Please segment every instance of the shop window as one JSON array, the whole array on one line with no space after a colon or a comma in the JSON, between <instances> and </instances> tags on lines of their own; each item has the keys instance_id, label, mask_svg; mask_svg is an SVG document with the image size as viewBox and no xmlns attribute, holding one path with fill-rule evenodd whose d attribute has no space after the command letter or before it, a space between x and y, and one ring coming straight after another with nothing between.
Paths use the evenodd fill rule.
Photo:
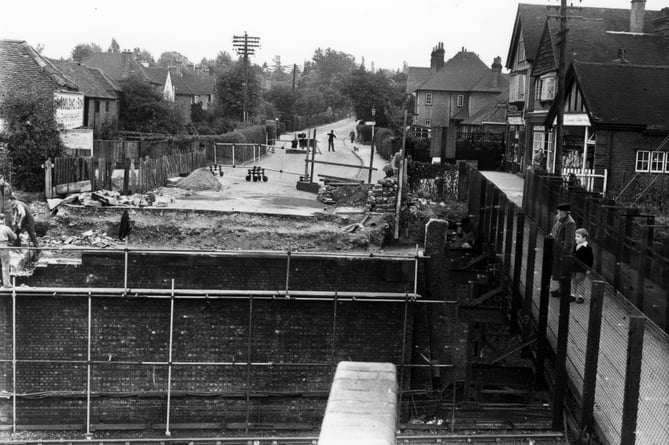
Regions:
<instances>
[{"instance_id":1,"label":"shop window","mask_svg":"<svg viewBox=\"0 0 669 445\"><path fill-rule=\"evenodd\" d=\"M651 152L647 151L640 150L636 152L636 159L635 172L649 172L649 167L650 153Z\"/></svg>"}]
</instances>

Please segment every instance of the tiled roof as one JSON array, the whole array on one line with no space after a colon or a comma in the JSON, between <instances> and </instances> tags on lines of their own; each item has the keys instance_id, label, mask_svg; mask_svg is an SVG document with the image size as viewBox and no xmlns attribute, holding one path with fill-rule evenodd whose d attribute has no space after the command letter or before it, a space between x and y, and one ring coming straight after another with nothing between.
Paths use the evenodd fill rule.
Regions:
<instances>
[{"instance_id":1,"label":"tiled roof","mask_svg":"<svg viewBox=\"0 0 669 445\"><path fill-rule=\"evenodd\" d=\"M182 73L182 77L184 81L188 84L193 92L197 94L213 94L215 89L216 77L207 73L200 74L184 69Z\"/></svg>"},{"instance_id":2,"label":"tiled roof","mask_svg":"<svg viewBox=\"0 0 669 445\"><path fill-rule=\"evenodd\" d=\"M508 98L508 86L501 94L493 98L476 113L464 119L461 123L461 125L483 125L487 123L505 124L507 123L507 119L506 115Z\"/></svg>"},{"instance_id":3,"label":"tiled roof","mask_svg":"<svg viewBox=\"0 0 669 445\"><path fill-rule=\"evenodd\" d=\"M100 69L117 82L131 76L136 76L146 81L151 81L143 66L133 58L132 54L122 53L101 52L95 53L85 58L82 63L87 66Z\"/></svg>"},{"instance_id":4,"label":"tiled roof","mask_svg":"<svg viewBox=\"0 0 669 445\"><path fill-rule=\"evenodd\" d=\"M0 97L12 91L30 88L52 90L61 89L77 91L77 86L74 82L61 72L49 61L38 53L28 44L24 41L12 40L0 40Z\"/></svg>"},{"instance_id":5,"label":"tiled roof","mask_svg":"<svg viewBox=\"0 0 669 445\"><path fill-rule=\"evenodd\" d=\"M62 60L50 60L56 67L70 78L86 96L91 97L109 99L117 99L117 93L122 90L117 82L104 74L100 69L88 67L79 63Z\"/></svg>"},{"instance_id":6,"label":"tiled roof","mask_svg":"<svg viewBox=\"0 0 669 445\"><path fill-rule=\"evenodd\" d=\"M487 82L485 78L493 71L486 65L485 65L475 53L466 51L461 51L445 63L444 67L416 89L418 90L447 91L469 91L476 85L483 85ZM502 91L501 86L496 90Z\"/></svg>"},{"instance_id":7,"label":"tiled roof","mask_svg":"<svg viewBox=\"0 0 669 445\"><path fill-rule=\"evenodd\" d=\"M583 95L585 105L593 121L600 124L613 124L623 126L637 126L658 128L669 130L669 70L669 66L645 66L616 63L596 63L574 62L569 73L569 79L576 79Z\"/></svg>"},{"instance_id":8,"label":"tiled roof","mask_svg":"<svg viewBox=\"0 0 669 445\"><path fill-rule=\"evenodd\" d=\"M611 31L609 23L602 19L570 18L568 28L566 54L566 67L573 60L607 63L618 59L620 48L624 49L624 59L632 64L651 65L669 65L669 48L660 34L634 34L625 32ZM546 22L547 30L551 33L553 42L557 42L557 32L559 28L558 19L551 18ZM551 68L545 67L535 72L538 76ZM558 54L558 48L554 46L554 55ZM556 63L551 69L557 69Z\"/></svg>"},{"instance_id":9,"label":"tiled roof","mask_svg":"<svg viewBox=\"0 0 669 445\"><path fill-rule=\"evenodd\" d=\"M559 16L559 10L556 6L545 5L519 4L510 47L506 63L507 68L511 68L512 53L520 30L524 41L526 58L532 62L536 55L540 39L548 16ZM603 21L607 31L629 31L631 9L600 8L594 7L576 7L568 8L567 16L572 17L578 17L588 19L595 19ZM652 20L660 15L661 11L645 10L644 32L653 32ZM568 28L572 23L571 17L568 22Z\"/></svg>"},{"instance_id":10,"label":"tiled roof","mask_svg":"<svg viewBox=\"0 0 669 445\"><path fill-rule=\"evenodd\" d=\"M183 78L167 68L161 67L147 67L149 68L144 68L151 79L156 83L164 85L166 81L169 72L172 84L175 89L175 94L180 95L192 95L194 94L190 87L186 83Z\"/></svg>"},{"instance_id":11,"label":"tiled roof","mask_svg":"<svg viewBox=\"0 0 669 445\"><path fill-rule=\"evenodd\" d=\"M407 75L406 94L410 94L416 91L416 89L432 76L436 72L431 69L433 68L421 67L409 67Z\"/></svg>"}]
</instances>

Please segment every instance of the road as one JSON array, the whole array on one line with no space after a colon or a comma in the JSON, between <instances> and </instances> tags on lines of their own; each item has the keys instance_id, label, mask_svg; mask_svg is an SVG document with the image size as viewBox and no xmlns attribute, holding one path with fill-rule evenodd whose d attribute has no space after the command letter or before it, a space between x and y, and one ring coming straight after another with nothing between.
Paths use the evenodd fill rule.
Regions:
<instances>
[{"instance_id":1,"label":"road","mask_svg":"<svg viewBox=\"0 0 669 445\"><path fill-rule=\"evenodd\" d=\"M298 153L289 152L294 134L283 134L275 147L275 151L257 160L255 164L265 169L265 174L268 178L267 182L248 182L245 178L254 163L250 162L244 165L223 167L224 177L217 177L222 186L221 191L208 191L194 192L186 196L173 196L173 189L163 188L163 193L174 198L167 207L209 210L288 214L293 215L311 215L328 210L324 204L318 201L316 194L297 190L296 185L300 176L304 176L306 153L303 149ZM334 123L316 128L316 137L320 151L316 151L315 160L351 165L351 167L315 163L314 168L314 178L317 183L319 174L358 179L368 181L368 170L359 168L370 164L370 145L350 144L347 136L357 123L352 119L346 119ZM382 169L388 162L376 153L372 166L379 169L373 172L373 183L385 176ZM334 152L327 152L327 133L333 129L336 135ZM358 151L353 151L353 146L358 147Z\"/></svg>"}]
</instances>

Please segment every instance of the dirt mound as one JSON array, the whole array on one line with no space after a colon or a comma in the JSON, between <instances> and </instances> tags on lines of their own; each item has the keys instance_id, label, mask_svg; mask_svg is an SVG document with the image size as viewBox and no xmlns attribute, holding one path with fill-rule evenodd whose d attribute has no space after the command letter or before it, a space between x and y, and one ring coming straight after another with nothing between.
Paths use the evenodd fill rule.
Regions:
<instances>
[{"instance_id":1,"label":"dirt mound","mask_svg":"<svg viewBox=\"0 0 669 445\"><path fill-rule=\"evenodd\" d=\"M176 185L178 187L184 189L197 191L212 190L217 191L221 189L221 184L216 177L206 168L202 168L194 171L188 176L180 180Z\"/></svg>"}]
</instances>

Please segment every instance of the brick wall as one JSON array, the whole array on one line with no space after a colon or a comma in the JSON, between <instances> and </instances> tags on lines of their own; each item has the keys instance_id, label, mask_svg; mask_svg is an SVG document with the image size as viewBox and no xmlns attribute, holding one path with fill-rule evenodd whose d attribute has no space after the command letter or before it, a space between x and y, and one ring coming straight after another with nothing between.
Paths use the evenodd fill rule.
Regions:
<instances>
[{"instance_id":1,"label":"brick wall","mask_svg":"<svg viewBox=\"0 0 669 445\"><path fill-rule=\"evenodd\" d=\"M337 361L346 360L401 362L404 313L404 303L338 302L328 301L300 301L279 299L241 299L174 300L173 362L199 362L198 366L173 364L171 422L243 422L246 418L246 388L250 376L250 422L320 421ZM157 424L165 421L168 365L147 362L168 362L169 346L170 301L144 298L97 298L92 299L91 389L94 395L91 406L92 424L129 423ZM17 424L85 424L86 418L88 299L84 297L21 297L17 300L17 359L46 361L17 364L17 392L36 396L19 398ZM285 287L286 259L139 255L133 256L131 286L169 287L168 277L175 276L178 285L207 288L261 289ZM291 258L291 288L387 291L402 292L413 277L413 266L377 260L320 260ZM85 254L82 265L41 268L28 282L34 285L122 285L122 254L109 256ZM0 359L11 359L11 298L0 299ZM12 392L11 363L0 364L0 391ZM413 306L409 307L405 357L410 360L413 342ZM0 400L0 425L12 424L11 400ZM262 364L247 368L250 311L251 315L251 361ZM208 362L229 362L220 366ZM412 373L406 372L407 384Z\"/></svg>"},{"instance_id":2,"label":"brick wall","mask_svg":"<svg viewBox=\"0 0 669 445\"><path fill-rule=\"evenodd\" d=\"M597 130L595 161L597 169L604 168L608 170L609 177L607 189L612 190L619 190L627 184L635 175L636 150L646 150L655 151L664 138L664 136L652 136L632 131L619 131ZM654 176L650 173L641 173L642 176Z\"/></svg>"}]
</instances>

